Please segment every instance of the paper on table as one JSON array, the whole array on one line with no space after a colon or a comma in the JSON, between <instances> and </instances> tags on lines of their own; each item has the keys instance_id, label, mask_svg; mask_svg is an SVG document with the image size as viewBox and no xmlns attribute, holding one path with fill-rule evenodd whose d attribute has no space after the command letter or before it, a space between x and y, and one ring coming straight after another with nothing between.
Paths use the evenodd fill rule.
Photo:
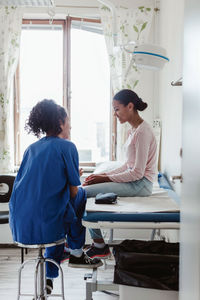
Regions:
<instances>
[{"instance_id":1,"label":"paper on table","mask_svg":"<svg viewBox=\"0 0 200 300\"><path fill-rule=\"evenodd\" d=\"M153 191L152 195L148 197L119 197L117 203L118 204L95 204L95 198L89 198L87 201L86 207L86 211L102 211L107 212L128 213L134 213L157 212L177 212L180 210L178 205L177 204L173 199L169 197L167 192L164 189L156 188Z\"/></svg>"}]
</instances>

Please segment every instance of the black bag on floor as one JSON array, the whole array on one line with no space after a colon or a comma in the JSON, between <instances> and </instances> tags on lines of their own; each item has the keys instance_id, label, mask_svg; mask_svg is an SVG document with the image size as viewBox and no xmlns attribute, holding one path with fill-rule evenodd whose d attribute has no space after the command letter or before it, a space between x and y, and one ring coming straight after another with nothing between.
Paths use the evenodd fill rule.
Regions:
<instances>
[{"instance_id":1,"label":"black bag on floor","mask_svg":"<svg viewBox=\"0 0 200 300\"><path fill-rule=\"evenodd\" d=\"M156 289L167 290L178 290L179 284L179 243L169 243L162 241L151 241L129 240L125 240L119 245L114 246L113 252L115 257L116 262L114 276L114 283L125 285Z\"/></svg>"}]
</instances>

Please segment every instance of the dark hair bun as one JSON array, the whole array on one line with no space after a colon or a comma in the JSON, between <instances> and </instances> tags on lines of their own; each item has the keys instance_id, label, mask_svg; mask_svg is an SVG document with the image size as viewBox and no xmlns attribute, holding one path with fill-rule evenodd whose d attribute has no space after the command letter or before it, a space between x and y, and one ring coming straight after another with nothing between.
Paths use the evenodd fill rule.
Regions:
<instances>
[{"instance_id":1,"label":"dark hair bun","mask_svg":"<svg viewBox=\"0 0 200 300\"><path fill-rule=\"evenodd\" d=\"M144 101L140 98L139 97L137 104L136 105L136 109L140 111L142 111L146 109L148 105L147 103L143 102Z\"/></svg>"},{"instance_id":2,"label":"dark hair bun","mask_svg":"<svg viewBox=\"0 0 200 300\"><path fill-rule=\"evenodd\" d=\"M144 101L140 98L138 96L134 91L128 89L124 89L115 94L115 95L113 99L117 101L118 101L125 106L127 106L130 102L134 104L134 109L141 111L142 111L148 107L147 103L143 102Z\"/></svg>"}]
</instances>

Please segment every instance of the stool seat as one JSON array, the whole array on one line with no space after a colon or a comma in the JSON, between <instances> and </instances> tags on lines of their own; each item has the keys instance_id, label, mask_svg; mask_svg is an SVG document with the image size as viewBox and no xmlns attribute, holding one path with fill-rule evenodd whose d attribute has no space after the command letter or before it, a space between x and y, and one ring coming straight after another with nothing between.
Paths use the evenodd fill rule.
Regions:
<instances>
[{"instance_id":1,"label":"stool seat","mask_svg":"<svg viewBox=\"0 0 200 300\"><path fill-rule=\"evenodd\" d=\"M25 244L17 242L15 242L16 245L23 248L29 248L38 249L38 254L36 259L31 259L24 262L21 266L19 270L18 289L18 295L17 300L19 300L21 296L29 296L34 297L34 300L46 300L49 296L52 297L60 297L64 300L65 300L64 295L64 278L63 271L60 265L54 260L49 258L45 258L43 255L43 249L54 246L62 244L65 242L65 238L62 239L54 242L41 244ZM60 294L52 294L48 295L47 293L46 274L46 262L49 262L57 266L60 272L61 282L61 290ZM25 265L29 263L35 262L34 283L34 294L27 294L21 293L21 289L22 271Z\"/></svg>"},{"instance_id":2,"label":"stool seat","mask_svg":"<svg viewBox=\"0 0 200 300\"><path fill-rule=\"evenodd\" d=\"M62 239L61 239L57 241L49 243L39 244L24 244L16 241L14 242L17 246L25 248L32 248L36 249L41 248L45 249L45 248L54 246L59 245L65 243L65 238L64 238Z\"/></svg>"}]
</instances>

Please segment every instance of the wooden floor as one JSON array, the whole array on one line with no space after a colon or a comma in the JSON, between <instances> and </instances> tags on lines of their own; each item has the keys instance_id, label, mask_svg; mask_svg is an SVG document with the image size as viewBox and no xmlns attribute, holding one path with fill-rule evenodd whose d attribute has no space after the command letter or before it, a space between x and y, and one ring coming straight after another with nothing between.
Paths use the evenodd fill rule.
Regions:
<instances>
[{"instance_id":1,"label":"wooden floor","mask_svg":"<svg viewBox=\"0 0 200 300\"><path fill-rule=\"evenodd\" d=\"M18 270L20 265L20 249L16 248L0 248L0 300L13 300L17 299ZM81 269L69 268L67 263L62 264L64 273L65 297L66 300L85 300L85 288L84 273L90 273L90 270L86 269ZM33 269L31 265L30 265L24 269L23 282L23 292L27 292L29 293L33 292ZM105 280L112 280L113 274L113 270L104 266L103 266L98 269L98 279ZM101 292L94 292L93 295L93 300L112 300L119 299L116 295L107 295ZM31 249L25 257L25 259L35 258L36 254L35 250ZM59 292L60 283L59 279L54 279L54 292ZM19 298L25 300L32 299L32 297L23 297ZM111 260L108 260L108 264L113 265L115 261ZM62 299L57 297L50 297L47 299L53 299L55 300Z\"/></svg>"}]
</instances>

